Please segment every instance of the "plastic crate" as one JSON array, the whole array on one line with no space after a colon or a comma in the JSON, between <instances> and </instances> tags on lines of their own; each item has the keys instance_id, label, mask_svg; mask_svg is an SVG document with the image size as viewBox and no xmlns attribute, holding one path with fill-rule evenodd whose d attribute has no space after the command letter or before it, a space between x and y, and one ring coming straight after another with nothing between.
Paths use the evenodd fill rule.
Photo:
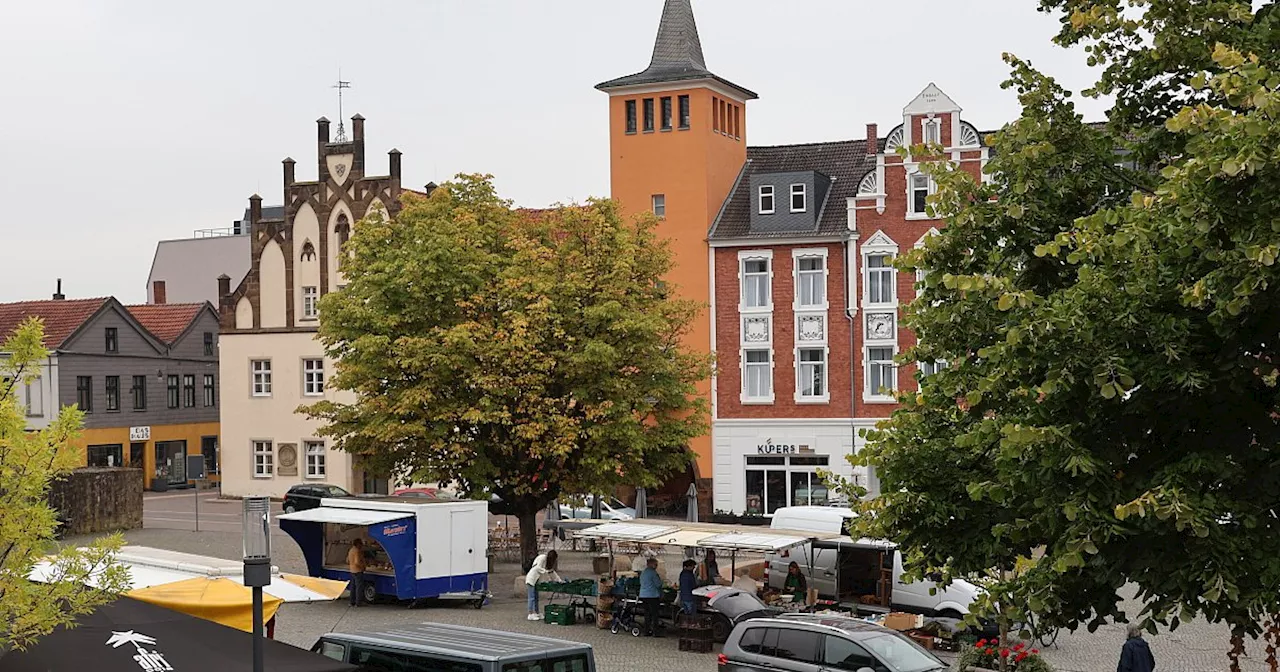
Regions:
<instances>
[{"instance_id":1,"label":"plastic crate","mask_svg":"<svg viewBox=\"0 0 1280 672\"><path fill-rule=\"evenodd\" d=\"M713 650L713 642L709 640L695 640L683 638L679 640L679 650L696 653L707 653Z\"/></svg>"},{"instance_id":2,"label":"plastic crate","mask_svg":"<svg viewBox=\"0 0 1280 672\"><path fill-rule=\"evenodd\" d=\"M559 625L571 625L575 624L575 619L574 612L569 605L561 604L547 604L544 610L544 620L546 623Z\"/></svg>"}]
</instances>

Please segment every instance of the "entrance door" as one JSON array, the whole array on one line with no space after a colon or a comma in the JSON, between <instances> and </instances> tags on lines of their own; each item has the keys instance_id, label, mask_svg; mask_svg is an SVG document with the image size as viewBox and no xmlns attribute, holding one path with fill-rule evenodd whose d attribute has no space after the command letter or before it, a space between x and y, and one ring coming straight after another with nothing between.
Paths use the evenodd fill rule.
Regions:
<instances>
[{"instance_id":1,"label":"entrance door","mask_svg":"<svg viewBox=\"0 0 1280 672\"><path fill-rule=\"evenodd\" d=\"M204 460L206 475L213 475L218 473L219 462L217 452L217 436L206 436L201 438L201 449Z\"/></svg>"},{"instance_id":2,"label":"entrance door","mask_svg":"<svg viewBox=\"0 0 1280 672\"><path fill-rule=\"evenodd\" d=\"M130 444L129 466L138 469L144 468L144 459L146 442L134 442Z\"/></svg>"},{"instance_id":3,"label":"entrance door","mask_svg":"<svg viewBox=\"0 0 1280 672\"><path fill-rule=\"evenodd\" d=\"M187 484L186 467L186 441L167 441L155 443L157 474L158 476L162 467L168 475L168 481L171 486L178 486Z\"/></svg>"},{"instance_id":4,"label":"entrance door","mask_svg":"<svg viewBox=\"0 0 1280 672\"><path fill-rule=\"evenodd\" d=\"M468 512L455 511L450 513L450 528L451 554L450 575L454 577L474 573L474 564L473 529L469 522L472 514ZM467 586L453 586L457 590L467 589Z\"/></svg>"}]
</instances>

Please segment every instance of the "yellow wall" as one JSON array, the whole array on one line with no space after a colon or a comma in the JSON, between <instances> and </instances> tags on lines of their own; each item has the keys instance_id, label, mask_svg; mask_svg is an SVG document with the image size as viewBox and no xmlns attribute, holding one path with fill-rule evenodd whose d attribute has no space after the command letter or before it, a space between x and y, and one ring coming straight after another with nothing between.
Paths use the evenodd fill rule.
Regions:
<instances>
[{"instance_id":1,"label":"yellow wall","mask_svg":"<svg viewBox=\"0 0 1280 672\"><path fill-rule=\"evenodd\" d=\"M151 439L145 442L146 446L143 452L144 461L142 465L129 464L131 444L128 427L89 429L84 430L78 445L81 452L81 462L87 464L87 446L92 445L105 445L118 444L122 446L123 457L127 466L143 468L144 487L149 489L155 470L155 444L159 442L185 440L188 455L200 454L201 448L201 438L208 436L218 436L221 449L220 422L210 422L151 426ZM219 481L218 475L211 475L210 480Z\"/></svg>"}]
</instances>

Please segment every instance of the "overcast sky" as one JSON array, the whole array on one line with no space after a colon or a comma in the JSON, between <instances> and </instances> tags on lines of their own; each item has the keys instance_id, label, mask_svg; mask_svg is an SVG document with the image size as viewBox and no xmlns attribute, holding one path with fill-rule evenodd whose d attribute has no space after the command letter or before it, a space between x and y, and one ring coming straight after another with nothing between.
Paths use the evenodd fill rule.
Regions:
<instances>
[{"instance_id":1,"label":"overcast sky","mask_svg":"<svg viewBox=\"0 0 1280 672\"><path fill-rule=\"evenodd\" d=\"M296 158L299 180L315 179L315 118L339 118L333 82L341 75L353 83L343 111L365 115L369 173L386 174L386 152L394 146L403 152L405 185L414 187L462 172L494 173L503 196L529 207L609 194L606 95L592 89L598 82L642 70L648 62L663 0L405 0L397 2L271 1L224 0L211 2L65 0L7 3L0 49L0 197L6 205L0 266L0 301L47 298L59 276L69 297L113 295L126 302L142 302L156 242L231 224L255 191L270 205L282 202L281 159ZM900 121L901 108L932 80L964 108L963 116L981 129L995 128L1019 114L1014 94L998 87L1008 72L1000 53L1015 52L1078 91L1093 82L1082 53L1052 46L1057 19L1036 11L1036 0L693 0L709 69L761 95L748 106L748 141L755 145L859 138L870 121L886 131ZM1083 99L1080 110L1100 120L1104 104Z\"/></svg>"}]
</instances>

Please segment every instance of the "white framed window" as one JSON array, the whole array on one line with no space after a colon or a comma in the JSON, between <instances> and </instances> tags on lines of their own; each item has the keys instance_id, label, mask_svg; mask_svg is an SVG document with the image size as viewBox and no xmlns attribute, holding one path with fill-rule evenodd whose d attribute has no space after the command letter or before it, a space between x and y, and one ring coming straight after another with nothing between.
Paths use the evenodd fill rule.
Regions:
<instances>
[{"instance_id":1,"label":"white framed window","mask_svg":"<svg viewBox=\"0 0 1280 672\"><path fill-rule=\"evenodd\" d=\"M759 196L758 200L759 214L774 214L775 210L775 193L774 186L770 185L761 185L759 188Z\"/></svg>"},{"instance_id":2,"label":"white framed window","mask_svg":"<svg viewBox=\"0 0 1280 672\"><path fill-rule=\"evenodd\" d=\"M744 350L743 357L744 366L743 381L743 401L773 401L772 377L772 362L771 351L767 349Z\"/></svg>"},{"instance_id":3,"label":"white framed window","mask_svg":"<svg viewBox=\"0 0 1280 672\"><path fill-rule=\"evenodd\" d=\"M303 319L316 319L318 316L318 289L314 286L304 286L302 289L302 315Z\"/></svg>"},{"instance_id":4,"label":"white framed window","mask_svg":"<svg viewBox=\"0 0 1280 672\"><path fill-rule=\"evenodd\" d=\"M893 396L897 389L896 368L893 361L894 353L894 347L867 347L866 380L866 397L871 398L892 400Z\"/></svg>"},{"instance_id":5,"label":"white framed window","mask_svg":"<svg viewBox=\"0 0 1280 672\"><path fill-rule=\"evenodd\" d=\"M807 189L805 184L794 184L790 185L790 211L793 213L804 213L807 209Z\"/></svg>"},{"instance_id":6,"label":"white framed window","mask_svg":"<svg viewBox=\"0 0 1280 672\"><path fill-rule=\"evenodd\" d=\"M941 144L940 133L941 119L923 119L923 142L926 144Z\"/></svg>"},{"instance_id":7,"label":"white framed window","mask_svg":"<svg viewBox=\"0 0 1280 672\"><path fill-rule=\"evenodd\" d=\"M326 450L324 442L320 441L304 441L305 450L306 472L306 477L310 479L324 478L326 475Z\"/></svg>"},{"instance_id":8,"label":"white framed window","mask_svg":"<svg viewBox=\"0 0 1280 672\"><path fill-rule=\"evenodd\" d=\"M324 367L322 359L303 359L303 391L305 396L323 396L324 392Z\"/></svg>"},{"instance_id":9,"label":"white framed window","mask_svg":"<svg viewBox=\"0 0 1280 672\"><path fill-rule=\"evenodd\" d=\"M771 305L771 258L764 257L741 258L742 305L744 309L768 309Z\"/></svg>"},{"instance_id":10,"label":"white framed window","mask_svg":"<svg viewBox=\"0 0 1280 672\"><path fill-rule=\"evenodd\" d=\"M949 364L946 360L937 360L932 362L919 362L919 370L922 377L928 377L944 369L948 368Z\"/></svg>"},{"instance_id":11,"label":"white framed window","mask_svg":"<svg viewBox=\"0 0 1280 672\"><path fill-rule=\"evenodd\" d=\"M811 255L798 257L796 261L797 275L797 294L798 306L802 308L809 308L822 307L826 305L826 256Z\"/></svg>"},{"instance_id":12,"label":"white framed window","mask_svg":"<svg viewBox=\"0 0 1280 672\"><path fill-rule=\"evenodd\" d=\"M922 173L915 173L910 176L909 183L909 212L914 215L927 215L927 198L931 190L931 181L929 177Z\"/></svg>"},{"instance_id":13,"label":"white framed window","mask_svg":"<svg viewBox=\"0 0 1280 672\"><path fill-rule=\"evenodd\" d=\"M265 360L251 360L252 386L252 396L259 397L268 397L272 395L272 367L271 360L267 359Z\"/></svg>"},{"instance_id":14,"label":"white framed window","mask_svg":"<svg viewBox=\"0 0 1280 672\"><path fill-rule=\"evenodd\" d=\"M892 254L868 254L865 259L867 296L866 301L867 305L892 304L895 300L896 270L892 264Z\"/></svg>"},{"instance_id":15,"label":"white framed window","mask_svg":"<svg viewBox=\"0 0 1280 672\"><path fill-rule=\"evenodd\" d=\"M253 454L253 476L256 478L272 478L274 475L274 457L273 442L269 440L255 440L252 442Z\"/></svg>"},{"instance_id":16,"label":"white framed window","mask_svg":"<svg viewBox=\"0 0 1280 672\"><path fill-rule=\"evenodd\" d=\"M666 213L665 196L664 194L656 194L651 196L652 210L654 215L660 218L665 218Z\"/></svg>"},{"instance_id":17,"label":"white framed window","mask_svg":"<svg viewBox=\"0 0 1280 672\"><path fill-rule=\"evenodd\" d=\"M826 353L825 348L804 348L797 351L797 401L805 401L824 400L828 399L827 378Z\"/></svg>"}]
</instances>

